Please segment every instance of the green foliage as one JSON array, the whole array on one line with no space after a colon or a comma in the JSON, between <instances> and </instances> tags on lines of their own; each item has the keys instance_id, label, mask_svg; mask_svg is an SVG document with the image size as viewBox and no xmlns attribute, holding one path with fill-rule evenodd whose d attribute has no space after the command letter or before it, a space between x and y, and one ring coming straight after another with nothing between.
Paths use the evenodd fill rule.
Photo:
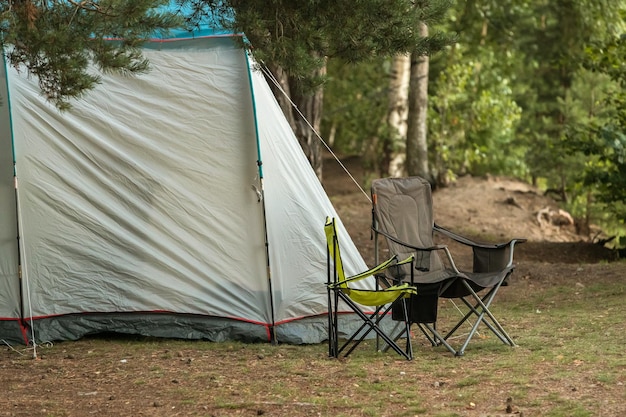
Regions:
<instances>
[{"instance_id":1,"label":"green foliage","mask_svg":"<svg viewBox=\"0 0 626 417\"><path fill-rule=\"evenodd\" d=\"M580 84L573 90L587 95L578 101L587 105L576 114L574 110L564 136L563 146L568 158L577 158L580 162L572 183L579 189L578 203L582 194L588 200L572 208L575 212L586 210L584 214L600 223L607 232L618 237L616 246L624 246L624 242L619 241L624 234L624 223L626 219L626 140L626 95L623 90L626 85L626 65L622 62L626 47L622 38L614 37L608 39L605 43L593 42L585 49L586 57L584 65L588 70L579 72Z\"/></svg>"},{"instance_id":2,"label":"green foliage","mask_svg":"<svg viewBox=\"0 0 626 417\"><path fill-rule=\"evenodd\" d=\"M496 174L506 172L519 175L524 174L524 165L519 163L524 150L514 144L516 127L521 115L521 109L513 99L513 92L509 80L500 75L497 58L490 50L478 57L472 55L471 50L462 44L457 44L450 52L448 56L442 56L440 60L434 60L432 69L439 76L431 78L431 89L429 123L429 138L434 165L438 171L452 171L455 175L469 173L479 176L488 172Z\"/></svg>"},{"instance_id":3,"label":"green foliage","mask_svg":"<svg viewBox=\"0 0 626 417\"><path fill-rule=\"evenodd\" d=\"M623 35L625 26L624 1L606 0L595 2L572 0L560 2L514 0L502 3L489 0L458 2L447 28L460 32L459 42L447 56L433 62L432 71L439 75L430 85L434 112L429 119L432 157L439 169L451 170L454 174L490 172L518 176L559 191L567 208L578 218L613 228L625 218L621 155L622 135L625 130L625 73Z\"/></svg>"},{"instance_id":4,"label":"green foliage","mask_svg":"<svg viewBox=\"0 0 626 417\"><path fill-rule=\"evenodd\" d=\"M416 51L420 54L428 54L440 49L451 42L451 38L438 32L424 39L414 28L418 21L435 22L442 17L449 4L443 0L432 2L414 2L407 0L369 0L356 2L349 0L207 0L192 2L193 20L199 21L209 14L218 19L222 25L235 31L245 33L256 59L271 66L278 66L290 76L290 87L306 94L321 85L324 79L314 75L316 70L323 67L328 59L339 58L346 62L353 63L371 60L401 52Z\"/></svg>"},{"instance_id":5,"label":"green foliage","mask_svg":"<svg viewBox=\"0 0 626 417\"><path fill-rule=\"evenodd\" d=\"M10 64L37 77L42 91L49 100L61 108L68 108L68 98L79 96L99 82L99 76L88 67L94 62L101 70L118 70L138 73L147 70L149 64L141 55L138 48L142 42L159 31L178 26L182 23L171 14L158 12L155 8L168 4L166 0L149 0L137 1L106 0L95 2L52 1L0 1L0 40ZM120 40L114 43L105 40L111 38Z\"/></svg>"},{"instance_id":6,"label":"green foliage","mask_svg":"<svg viewBox=\"0 0 626 417\"><path fill-rule=\"evenodd\" d=\"M500 2L492 0L476 0L464 2L457 1L447 20L435 27L442 33L459 33L457 43L431 59L429 93L428 139L431 162L441 177L469 174L479 175L487 173L516 176L558 191L566 208L583 223L598 223L613 234L621 235L626 214L626 170L624 162L626 119L626 22L625 2L617 0L567 0L562 2L515 0ZM387 67L378 64L374 68L359 66L337 76L342 78L341 93L335 94L336 82L329 83L327 107L344 109L345 117L329 116L337 130L336 144L346 144L357 153L372 148L389 134L383 126L385 106L370 97L382 97L381 85L387 86L388 80L375 72Z\"/></svg>"},{"instance_id":7,"label":"green foliage","mask_svg":"<svg viewBox=\"0 0 626 417\"><path fill-rule=\"evenodd\" d=\"M387 98L387 85L388 61L383 58L360 64L352 64L336 58L328 62L328 77L326 82L324 100L324 115L322 125L322 136L332 141L333 148L339 152L346 154L367 154L377 137L385 136L385 126L384 122L388 105Z\"/></svg>"}]
</instances>

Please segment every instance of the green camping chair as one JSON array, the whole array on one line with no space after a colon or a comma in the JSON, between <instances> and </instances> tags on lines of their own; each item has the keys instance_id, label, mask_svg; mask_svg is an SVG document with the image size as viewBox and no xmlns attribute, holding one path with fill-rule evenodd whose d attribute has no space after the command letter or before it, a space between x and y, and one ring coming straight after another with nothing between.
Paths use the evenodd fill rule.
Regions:
<instances>
[{"instance_id":1,"label":"green camping chair","mask_svg":"<svg viewBox=\"0 0 626 417\"><path fill-rule=\"evenodd\" d=\"M393 266L386 272L391 278L405 282L409 281L418 288L418 294L412 297L409 314L411 323L417 323L420 329L433 345L443 345L455 355L461 356L478 330L479 325L483 324L500 340L511 347L515 344L490 309L499 288L504 284L515 268L513 261L514 246L526 239L515 239L499 244L484 244L475 242L434 224L431 188L429 182L419 177L377 179L372 181L373 227L376 237L375 245L378 259L378 235L383 236L391 253L401 257L412 255L416 258L411 270L405 265ZM467 309L457 324L443 335L436 329L438 302L440 297L461 300ZM434 242L434 233L439 233L471 248L473 253L473 267L471 271L463 271L458 268L448 247ZM463 324L469 324L469 333L460 336L463 340L459 348L454 348L450 343L451 338L456 335Z\"/></svg>"},{"instance_id":2,"label":"green camping chair","mask_svg":"<svg viewBox=\"0 0 626 417\"><path fill-rule=\"evenodd\" d=\"M394 285L380 273L391 266L396 265L412 264L413 260L412 256L398 263L396 255L371 269L352 276L345 276L334 218L327 217L325 224L325 232L327 240L327 273L329 345L329 356L337 358L350 345L344 356L348 356L372 331L386 343L386 349L390 348L408 360L413 359L410 332L410 324L407 312L407 299L416 294L416 289L409 283L402 283ZM340 304L344 304L364 322L339 347L339 328ZM391 320L383 320L390 317L391 308L399 309L402 313L399 320L403 322L399 333L392 335L385 330L392 325ZM376 279L375 289L360 289L349 285L370 277ZM399 347L398 342L402 337L406 337L406 344L404 348ZM363 307L373 307L373 311L365 311Z\"/></svg>"}]
</instances>

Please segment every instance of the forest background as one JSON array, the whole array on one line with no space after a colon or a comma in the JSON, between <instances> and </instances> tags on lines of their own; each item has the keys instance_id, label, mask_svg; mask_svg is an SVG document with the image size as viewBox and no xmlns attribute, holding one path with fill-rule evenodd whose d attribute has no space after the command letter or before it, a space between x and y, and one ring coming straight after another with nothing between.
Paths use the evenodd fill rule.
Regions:
<instances>
[{"instance_id":1,"label":"forest background","mask_svg":"<svg viewBox=\"0 0 626 417\"><path fill-rule=\"evenodd\" d=\"M563 208L573 215L579 235L588 236L590 223L600 224L609 235L618 236L613 243L623 247L625 208L626 172L624 162L626 140L625 73L624 2L544 1L478 1L454 1L443 21L434 29L457 35L456 42L431 56L428 74L427 134L429 177L433 183L443 186L463 175L506 175L532 183L559 200ZM328 138L335 149L348 154L364 154L374 177L406 172L393 166L411 148L405 133L382 120L393 121L393 98L392 70L397 67L393 58L353 65L331 60L325 97L322 136Z\"/></svg>"},{"instance_id":2,"label":"forest background","mask_svg":"<svg viewBox=\"0 0 626 417\"><path fill-rule=\"evenodd\" d=\"M589 224L599 224L618 247L626 244L624 224L626 217L626 63L626 0L506 0L362 0L214 0L60 1L4 0L0 2L0 36L8 63L36 75L43 93L62 110L100 81L98 76L87 70L93 62L103 70L118 70L139 73L150 69L138 48L144 39L171 28L211 23L246 34L248 46L266 72L284 112L318 176L323 177L323 138L337 155L362 155L371 177L394 175L422 175L435 186L445 186L462 175L505 175L524 180L559 198L564 209L572 213L579 233L590 238ZM112 36L122 41L115 43L104 41Z\"/></svg>"}]
</instances>

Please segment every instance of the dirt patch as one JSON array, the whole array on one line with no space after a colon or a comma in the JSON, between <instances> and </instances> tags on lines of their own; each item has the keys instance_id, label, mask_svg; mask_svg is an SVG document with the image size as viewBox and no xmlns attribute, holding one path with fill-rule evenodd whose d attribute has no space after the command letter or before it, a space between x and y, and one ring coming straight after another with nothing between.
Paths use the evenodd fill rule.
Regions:
<instances>
[{"instance_id":1,"label":"dirt patch","mask_svg":"<svg viewBox=\"0 0 626 417\"><path fill-rule=\"evenodd\" d=\"M530 262L547 263L594 263L617 260L617 252L593 242L603 235L595 226L585 234L579 234L569 214L562 212L557 202L531 185L508 178L464 176L447 187L436 189L433 193L433 201L435 222L447 228L476 239L492 242L505 242L512 238L526 238L528 242L516 248L516 259L518 263ZM372 262L373 244L370 231L371 221L371 206L366 172L357 157L349 157L341 161L355 181L350 178L342 166L330 157L325 162L323 185L330 196L350 234L367 261Z\"/></svg>"}]
</instances>

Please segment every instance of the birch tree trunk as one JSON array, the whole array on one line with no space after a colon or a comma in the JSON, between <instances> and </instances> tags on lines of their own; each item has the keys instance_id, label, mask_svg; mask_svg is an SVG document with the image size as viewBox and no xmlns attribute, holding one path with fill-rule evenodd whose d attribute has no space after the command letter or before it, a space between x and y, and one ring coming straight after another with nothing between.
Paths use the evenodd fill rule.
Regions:
<instances>
[{"instance_id":1,"label":"birch tree trunk","mask_svg":"<svg viewBox=\"0 0 626 417\"><path fill-rule=\"evenodd\" d=\"M429 59L428 56L417 56L413 53L411 61L411 69L409 95L409 115L407 129L407 142L406 147L407 169L408 175L415 175L420 176L432 182L428 160L427 133L428 82ZM424 37L428 36L428 28L425 24L420 23L420 35Z\"/></svg>"},{"instance_id":2,"label":"birch tree trunk","mask_svg":"<svg viewBox=\"0 0 626 417\"><path fill-rule=\"evenodd\" d=\"M383 150L384 154L383 163L387 165L382 167L391 177L402 177L405 173L407 119L409 111L408 97L411 65L411 58L410 54L398 54L393 59L390 77L390 84L388 97L389 103L389 108L387 118L391 136L385 144Z\"/></svg>"}]
</instances>

